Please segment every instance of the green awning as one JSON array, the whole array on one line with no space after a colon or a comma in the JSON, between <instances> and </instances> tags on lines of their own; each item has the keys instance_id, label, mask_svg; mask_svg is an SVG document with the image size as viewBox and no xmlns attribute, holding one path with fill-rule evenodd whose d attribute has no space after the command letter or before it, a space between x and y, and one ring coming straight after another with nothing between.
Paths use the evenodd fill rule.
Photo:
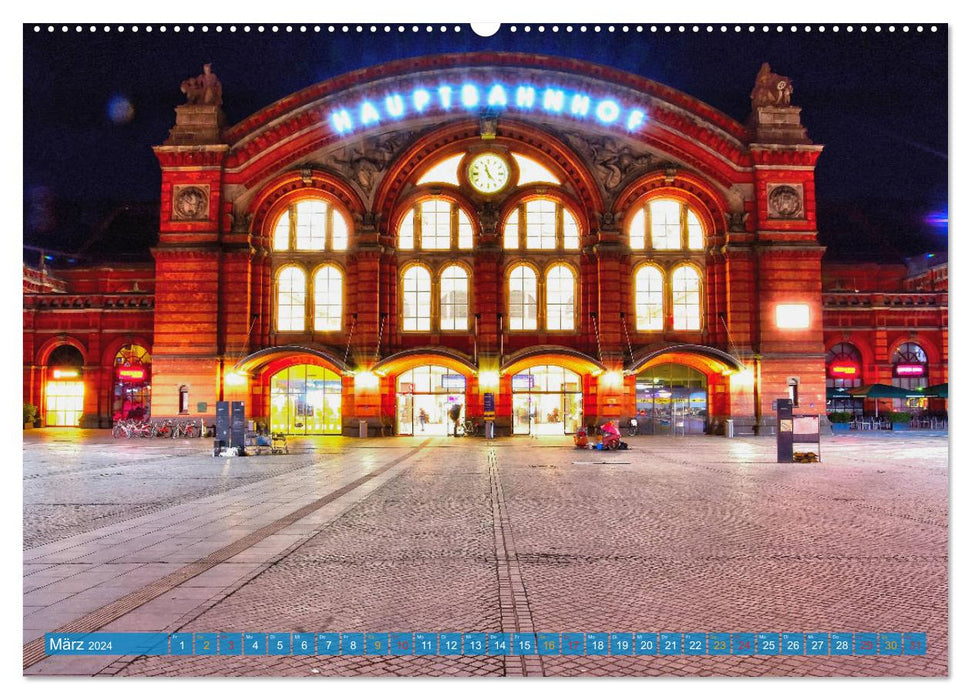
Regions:
<instances>
[{"instance_id":1,"label":"green awning","mask_svg":"<svg viewBox=\"0 0 971 700\"><path fill-rule=\"evenodd\" d=\"M847 390L848 395L856 397L862 397L875 399L892 398L904 399L917 396L925 395L911 390L884 384L870 384Z\"/></svg>"},{"instance_id":2,"label":"green awning","mask_svg":"<svg viewBox=\"0 0 971 700\"><path fill-rule=\"evenodd\" d=\"M935 385L928 387L924 390L923 394L928 397L944 398L944 399L948 398L948 383L944 383Z\"/></svg>"},{"instance_id":3,"label":"green awning","mask_svg":"<svg viewBox=\"0 0 971 700\"><path fill-rule=\"evenodd\" d=\"M849 390L844 388L839 388L827 387L826 392L826 400L829 401L835 399L846 399L857 398L848 393Z\"/></svg>"}]
</instances>

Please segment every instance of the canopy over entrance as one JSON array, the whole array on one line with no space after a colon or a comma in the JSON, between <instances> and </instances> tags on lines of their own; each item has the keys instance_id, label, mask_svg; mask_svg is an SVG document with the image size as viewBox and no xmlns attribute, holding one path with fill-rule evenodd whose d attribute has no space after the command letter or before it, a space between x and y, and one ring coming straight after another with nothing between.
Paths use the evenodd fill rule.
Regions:
<instances>
[{"instance_id":1,"label":"canopy over entrance","mask_svg":"<svg viewBox=\"0 0 971 700\"><path fill-rule=\"evenodd\" d=\"M445 348L433 347L420 347L404 350L393 354L381 360L372 367L372 371L381 376L393 375L420 365L441 365L457 371L466 376L474 375L478 367L463 353Z\"/></svg>"},{"instance_id":2,"label":"canopy over entrance","mask_svg":"<svg viewBox=\"0 0 971 700\"><path fill-rule=\"evenodd\" d=\"M589 374L598 375L606 371L607 367L600 362L586 354L576 350L562 346L550 345L538 345L520 350L510 355L500 368L501 374L515 374L527 368L539 365L550 365L561 366L579 374Z\"/></svg>"},{"instance_id":3,"label":"canopy over entrance","mask_svg":"<svg viewBox=\"0 0 971 700\"><path fill-rule=\"evenodd\" d=\"M238 361L234 367L234 371L241 374L248 374L254 370L273 361L296 356L307 357L314 357L331 366L333 370L341 374L349 374L353 373L353 368L334 354L326 350L302 346L286 345L267 348L257 351Z\"/></svg>"},{"instance_id":4,"label":"canopy over entrance","mask_svg":"<svg viewBox=\"0 0 971 700\"><path fill-rule=\"evenodd\" d=\"M635 356L625 369L626 374L637 374L645 368L656 364L669 363L683 364L707 373L741 372L745 369L740 360L726 352L713 347L694 344L680 344L658 349L645 350Z\"/></svg>"}]
</instances>

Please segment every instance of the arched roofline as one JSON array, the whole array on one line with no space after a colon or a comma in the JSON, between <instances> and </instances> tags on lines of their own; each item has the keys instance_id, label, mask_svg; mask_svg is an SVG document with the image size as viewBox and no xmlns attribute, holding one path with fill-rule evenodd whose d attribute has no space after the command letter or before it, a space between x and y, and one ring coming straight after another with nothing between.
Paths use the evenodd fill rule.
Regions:
<instances>
[{"instance_id":1,"label":"arched roofline","mask_svg":"<svg viewBox=\"0 0 971 700\"><path fill-rule=\"evenodd\" d=\"M323 349L292 345L263 348L239 360L233 368L236 373L247 374L275 360L293 356L310 356L322 361L340 374L351 374L354 368L332 353Z\"/></svg>"},{"instance_id":2,"label":"arched roofline","mask_svg":"<svg viewBox=\"0 0 971 700\"><path fill-rule=\"evenodd\" d=\"M500 373L505 374L514 373L530 367L542 364L552 364L565 366L571 370L598 375L607 370L606 366L601 362L582 352L568 347L556 345L535 345L512 353L500 367Z\"/></svg>"},{"instance_id":3,"label":"arched roofline","mask_svg":"<svg viewBox=\"0 0 971 700\"><path fill-rule=\"evenodd\" d=\"M478 369L470 357L459 351L446 348L430 346L424 346L399 351L380 360L370 369L375 373L382 376L399 373L423 364L438 364L460 372L467 377L475 375Z\"/></svg>"},{"instance_id":4,"label":"arched roofline","mask_svg":"<svg viewBox=\"0 0 971 700\"><path fill-rule=\"evenodd\" d=\"M679 344L657 349L645 350L634 356L624 369L626 374L636 374L655 360L662 358L666 355L693 355L703 357L718 364L725 371L739 372L745 369L744 365L737 358L726 352L713 347L695 344Z\"/></svg>"}]
</instances>

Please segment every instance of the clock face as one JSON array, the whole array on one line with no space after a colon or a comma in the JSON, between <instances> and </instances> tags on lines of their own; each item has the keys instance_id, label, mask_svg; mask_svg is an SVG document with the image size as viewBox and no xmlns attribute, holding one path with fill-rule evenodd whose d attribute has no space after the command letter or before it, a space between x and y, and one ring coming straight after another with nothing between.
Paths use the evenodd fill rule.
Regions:
<instances>
[{"instance_id":1,"label":"clock face","mask_svg":"<svg viewBox=\"0 0 971 700\"><path fill-rule=\"evenodd\" d=\"M470 162L467 169L469 182L477 190L485 194L492 194L501 190L508 184L510 176L510 168L506 160L501 156L495 153L484 153L474 157Z\"/></svg>"}]
</instances>

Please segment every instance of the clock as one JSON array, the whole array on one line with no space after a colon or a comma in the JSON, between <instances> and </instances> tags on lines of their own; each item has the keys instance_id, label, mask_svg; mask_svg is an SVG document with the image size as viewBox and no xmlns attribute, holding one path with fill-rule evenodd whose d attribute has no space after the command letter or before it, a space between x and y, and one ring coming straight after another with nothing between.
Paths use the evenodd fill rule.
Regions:
<instances>
[{"instance_id":1,"label":"clock","mask_svg":"<svg viewBox=\"0 0 971 700\"><path fill-rule=\"evenodd\" d=\"M510 182L512 170L508 161L500 154L493 152L485 152L474 156L469 161L466 169L469 184L480 193L489 195L497 193L505 188Z\"/></svg>"}]
</instances>

